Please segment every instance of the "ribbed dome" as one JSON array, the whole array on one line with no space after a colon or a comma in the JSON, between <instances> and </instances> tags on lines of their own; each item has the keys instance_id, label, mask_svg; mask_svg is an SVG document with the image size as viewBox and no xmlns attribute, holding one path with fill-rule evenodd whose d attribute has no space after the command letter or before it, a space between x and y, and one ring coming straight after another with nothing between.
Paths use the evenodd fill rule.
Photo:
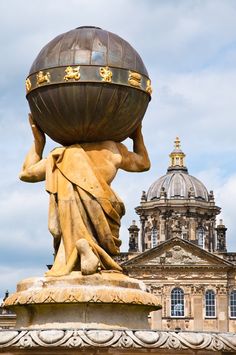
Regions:
<instances>
[{"instance_id":1,"label":"ribbed dome","mask_svg":"<svg viewBox=\"0 0 236 355\"><path fill-rule=\"evenodd\" d=\"M180 141L178 136L175 141L175 145L173 150L170 155L171 163L167 171L167 174L161 177L155 182L151 186L148 191L147 196L148 201L155 199L160 199L162 196L168 199L187 199L191 198L205 201L209 202L209 195L207 190L203 183L196 178L188 174L188 171L184 164L185 155L182 151L180 147Z\"/></svg>"},{"instance_id":2,"label":"ribbed dome","mask_svg":"<svg viewBox=\"0 0 236 355\"><path fill-rule=\"evenodd\" d=\"M189 175L187 171L182 169L176 170L173 169L153 183L149 189L147 195L147 200L149 201L155 199L160 199L161 195L164 193L167 199L186 199L190 198L190 196L196 199L201 200L207 201L209 200L208 196L208 192L206 188L203 183L193 176Z\"/></svg>"}]
</instances>

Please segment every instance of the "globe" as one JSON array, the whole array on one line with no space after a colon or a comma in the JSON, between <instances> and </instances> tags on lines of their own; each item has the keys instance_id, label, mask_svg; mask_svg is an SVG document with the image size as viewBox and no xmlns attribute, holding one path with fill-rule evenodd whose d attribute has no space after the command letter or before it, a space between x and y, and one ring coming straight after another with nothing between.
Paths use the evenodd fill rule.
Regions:
<instances>
[{"instance_id":1,"label":"globe","mask_svg":"<svg viewBox=\"0 0 236 355\"><path fill-rule=\"evenodd\" d=\"M93 26L83 26L59 35L42 48L32 65L26 80L27 99L34 119L40 128L55 141L65 146L83 142L94 142L107 140L122 141L132 134L142 120L151 97L151 83L146 69L140 56L130 44L115 34Z\"/></svg>"}]
</instances>

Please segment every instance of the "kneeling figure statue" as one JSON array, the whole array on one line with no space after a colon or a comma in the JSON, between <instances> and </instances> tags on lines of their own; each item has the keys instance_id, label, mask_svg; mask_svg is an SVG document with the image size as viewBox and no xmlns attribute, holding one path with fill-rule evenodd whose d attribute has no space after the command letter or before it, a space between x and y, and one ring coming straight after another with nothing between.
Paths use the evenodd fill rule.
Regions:
<instances>
[{"instance_id":1,"label":"kneeling figure statue","mask_svg":"<svg viewBox=\"0 0 236 355\"><path fill-rule=\"evenodd\" d=\"M122 271L121 267L113 260L112 256L117 255L121 244L119 237L120 220L126 211L122 202L110 186L118 170L122 169L129 172L141 172L150 169L150 162L144 143L140 124L130 137L133 141L133 152L128 151L124 144L111 141L106 141L90 143L80 143L69 146L56 147L46 158L42 158L45 142L45 134L38 126L30 113L29 120L34 138L34 142L27 155L19 178L26 182L37 182L46 180L46 189L50 196L48 227L54 238L55 259L52 267L45 276L61 276L66 275L75 270L80 270L83 275L93 274L100 270L113 270Z\"/></svg>"}]
</instances>

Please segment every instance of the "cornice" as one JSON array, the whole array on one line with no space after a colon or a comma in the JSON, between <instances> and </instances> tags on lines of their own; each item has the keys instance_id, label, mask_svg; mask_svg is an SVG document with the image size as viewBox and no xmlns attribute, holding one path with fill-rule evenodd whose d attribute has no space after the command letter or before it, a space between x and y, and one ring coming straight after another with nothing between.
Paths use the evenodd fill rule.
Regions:
<instances>
[{"instance_id":1,"label":"cornice","mask_svg":"<svg viewBox=\"0 0 236 355\"><path fill-rule=\"evenodd\" d=\"M219 271L221 270L228 271L232 269L234 269L236 272L236 268L234 266L230 267L232 266L221 265L223 266L217 265L160 265L145 265L139 264L141 265L131 265L123 266L124 271L125 270L138 269L149 270L147 269L154 270L165 270L184 269L193 270L196 272L197 270L201 270L202 272L202 269L206 270L215 270Z\"/></svg>"},{"instance_id":2,"label":"cornice","mask_svg":"<svg viewBox=\"0 0 236 355\"><path fill-rule=\"evenodd\" d=\"M155 209L159 208L164 209L164 208L168 209L173 208L183 208L183 207L187 209L192 208L205 211L209 211L220 212L221 208L210 202L198 201L194 200L194 201L190 200L182 199L184 200L178 199L180 200L172 199L174 200L168 199L170 200L154 200L141 203L140 205L135 208L136 211L145 210Z\"/></svg>"}]
</instances>

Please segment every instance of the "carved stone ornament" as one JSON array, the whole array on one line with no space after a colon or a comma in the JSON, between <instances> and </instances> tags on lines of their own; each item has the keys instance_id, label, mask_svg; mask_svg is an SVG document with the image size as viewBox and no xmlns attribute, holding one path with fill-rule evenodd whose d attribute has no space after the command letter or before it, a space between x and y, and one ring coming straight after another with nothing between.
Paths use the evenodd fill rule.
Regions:
<instances>
[{"instance_id":1,"label":"carved stone ornament","mask_svg":"<svg viewBox=\"0 0 236 355\"><path fill-rule=\"evenodd\" d=\"M222 295L226 295L228 294L228 290L227 285L221 284L216 286L217 294Z\"/></svg>"},{"instance_id":2,"label":"carved stone ornament","mask_svg":"<svg viewBox=\"0 0 236 355\"><path fill-rule=\"evenodd\" d=\"M194 295L202 295L205 291L204 285L192 285L191 289L191 293Z\"/></svg>"},{"instance_id":3,"label":"carved stone ornament","mask_svg":"<svg viewBox=\"0 0 236 355\"><path fill-rule=\"evenodd\" d=\"M158 354L162 349L182 350L184 355L185 350L195 350L197 355L198 349L203 355L203 351L214 351L212 352L226 351L235 354L236 348L236 335L232 333L207 333L181 332L177 333L173 332L156 331L138 330L140 331L130 330L102 330L96 329L92 330L72 329L65 329L61 330L55 329L49 329L45 330L0 330L0 349L1 353L9 354L9 350L12 353L19 352L19 349L27 349L27 354L33 354L36 349L46 351L46 349L58 348L65 352L71 348L78 349L86 349L93 348L100 349L99 352L110 350L111 351L122 349L135 349L135 353L143 353L144 348L148 353L151 349L155 349Z\"/></svg>"},{"instance_id":4,"label":"carved stone ornament","mask_svg":"<svg viewBox=\"0 0 236 355\"><path fill-rule=\"evenodd\" d=\"M126 276L121 273L104 273L86 276L82 276L80 272L73 272L68 276L58 278L56 277L49 277L33 278L22 280L17 286L17 292L9 296L5 302L5 306L10 306L30 304L75 303L82 303L86 302L93 303L108 303L133 304L157 306L157 301L155 297L145 291L146 286L142 282Z\"/></svg>"},{"instance_id":5,"label":"carved stone ornament","mask_svg":"<svg viewBox=\"0 0 236 355\"><path fill-rule=\"evenodd\" d=\"M105 329L115 328L128 329L139 329L148 328L148 314L161 308L159 301L153 294L146 292L146 285L140 281L136 280L117 272L103 272L91 275L82 276L80 272L72 272L70 275L58 277L46 277L26 279L17 284L17 292L9 296L4 303L4 307L8 308L17 315L16 320L16 328L41 329L55 328L60 329L68 328Z\"/></svg>"},{"instance_id":6,"label":"carved stone ornament","mask_svg":"<svg viewBox=\"0 0 236 355\"><path fill-rule=\"evenodd\" d=\"M171 249L166 251L162 254L161 255L146 262L147 265L162 264L178 265L197 264L207 264L207 261L202 258L198 257L197 255L193 255L192 253L185 250L178 245L176 245L171 248Z\"/></svg>"}]
</instances>

